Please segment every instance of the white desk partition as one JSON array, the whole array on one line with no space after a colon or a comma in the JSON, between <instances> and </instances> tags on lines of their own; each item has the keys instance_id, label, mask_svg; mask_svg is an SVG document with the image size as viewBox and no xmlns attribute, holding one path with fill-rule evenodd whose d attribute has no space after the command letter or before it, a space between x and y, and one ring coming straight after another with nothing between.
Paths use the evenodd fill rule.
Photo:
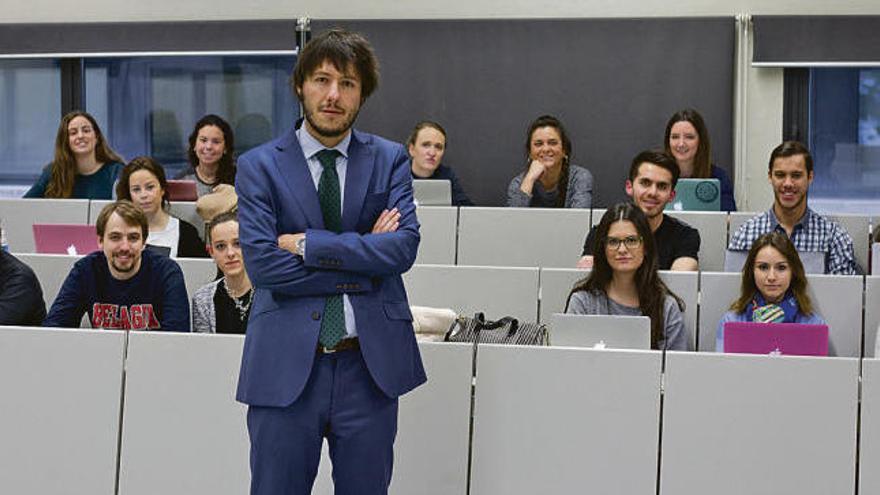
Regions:
<instances>
[{"instance_id":1,"label":"white desk partition","mask_svg":"<svg viewBox=\"0 0 880 495\"><path fill-rule=\"evenodd\" d=\"M0 405L0 492L12 494L79 494L114 495L125 336L123 332L0 327L0 390L4 391Z\"/></svg>"},{"instance_id":2,"label":"white desk partition","mask_svg":"<svg viewBox=\"0 0 880 495\"><path fill-rule=\"evenodd\" d=\"M852 239L856 259L863 272L867 273L869 266L868 260L869 258L868 254L870 247L869 238L871 217L866 215L846 214L834 214L826 216L830 219L835 221L848 232Z\"/></svg>"},{"instance_id":3,"label":"white desk partition","mask_svg":"<svg viewBox=\"0 0 880 495\"><path fill-rule=\"evenodd\" d=\"M486 318L497 319L506 316L512 316L532 323L538 316L538 268L514 268L436 265L415 265L403 276L410 305L446 308L450 308L458 313L472 316L476 311L485 312Z\"/></svg>"},{"instance_id":4,"label":"white desk partition","mask_svg":"<svg viewBox=\"0 0 880 495\"><path fill-rule=\"evenodd\" d=\"M421 264L445 264L452 265L456 263L456 254L458 211L458 207L436 207L419 207L416 212L420 225L420 234L421 238L416 263Z\"/></svg>"},{"instance_id":5,"label":"white desk partition","mask_svg":"<svg viewBox=\"0 0 880 495\"><path fill-rule=\"evenodd\" d=\"M181 267L183 272L188 296L191 299L195 291L202 286L215 280L217 275L217 266L213 259L193 258L177 258L173 260Z\"/></svg>"},{"instance_id":6,"label":"white desk partition","mask_svg":"<svg viewBox=\"0 0 880 495\"><path fill-rule=\"evenodd\" d=\"M580 280L588 276L590 272L587 270L542 268L540 275L541 298L540 305L540 321L545 323L549 321L552 314L564 312L566 301L571 288ZM682 272L662 271L660 276L670 289L684 301L685 305L684 319L689 349L695 349L695 337L697 329L698 272Z\"/></svg>"},{"instance_id":7,"label":"white desk partition","mask_svg":"<svg viewBox=\"0 0 880 495\"><path fill-rule=\"evenodd\" d=\"M122 447L120 462L120 495L171 493L247 493L250 481L248 457L249 447L245 418L245 407L234 400L243 341L241 336L181 334L154 332L130 332L126 368L126 379Z\"/></svg>"},{"instance_id":8,"label":"white desk partition","mask_svg":"<svg viewBox=\"0 0 880 495\"><path fill-rule=\"evenodd\" d=\"M478 352L474 420L473 456L471 493L475 495L561 494L568 493L645 494L655 492L659 425L661 353L656 351L624 351L483 345Z\"/></svg>"},{"instance_id":9,"label":"white desk partition","mask_svg":"<svg viewBox=\"0 0 880 495\"><path fill-rule=\"evenodd\" d=\"M87 224L88 218L89 200L83 199L0 199L0 220L3 230L7 232L7 240L12 253L35 253L35 246L32 225L38 223Z\"/></svg>"},{"instance_id":10,"label":"white desk partition","mask_svg":"<svg viewBox=\"0 0 880 495\"><path fill-rule=\"evenodd\" d=\"M767 494L785 494L820 495L853 493L855 488L856 431L858 394L858 359L844 358L779 357L666 352L660 487L660 495L708 493L716 495Z\"/></svg>"},{"instance_id":11,"label":"white desk partition","mask_svg":"<svg viewBox=\"0 0 880 495\"><path fill-rule=\"evenodd\" d=\"M716 271L724 270L724 253L727 246L728 216L727 212L677 212L671 211L667 214L686 223L699 231L701 241L699 253L699 265L701 270Z\"/></svg>"},{"instance_id":12,"label":"white desk partition","mask_svg":"<svg viewBox=\"0 0 880 495\"><path fill-rule=\"evenodd\" d=\"M859 494L867 495L880 493L880 472L877 468L880 463L880 360L874 359L863 359L862 364L862 393L860 431L859 478Z\"/></svg>"},{"instance_id":13,"label":"white desk partition","mask_svg":"<svg viewBox=\"0 0 880 495\"><path fill-rule=\"evenodd\" d=\"M866 277L865 282L865 303L863 351L863 356L875 358L878 357L875 353L878 325L880 325L880 275L875 275Z\"/></svg>"},{"instance_id":14,"label":"white desk partition","mask_svg":"<svg viewBox=\"0 0 880 495\"><path fill-rule=\"evenodd\" d=\"M16 257L33 269L40 283L47 311L48 311L55 299L64 281L75 263L81 256L60 255L50 254L16 254Z\"/></svg>"},{"instance_id":15,"label":"white desk partition","mask_svg":"<svg viewBox=\"0 0 880 495\"><path fill-rule=\"evenodd\" d=\"M699 331L697 346L697 350L713 352L716 350L716 336L718 324L721 318L740 293L741 274L737 273L717 272L700 272L700 312L698 325Z\"/></svg>"},{"instance_id":16,"label":"white desk partition","mask_svg":"<svg viewBox=\"0 0 880 495\"><path fill-rule=\"evenodd\" d=\"M408 495L412 494L433 495L465 494L467 489L467 473L469 433L472 359L473 347L469 344L433 343L420 343L420 350L428 377L428 382L400 398L398 432L395 444L395 457L392 483L389 494Z\"/></svg>"},{"instance_id":17,"label":"white desk partition","mask_svg":"<svg viewBox=\"0 0 880 495\"><path fill-rule=\"evenodd\" d=\"M862 346L862 305L863 277L859 276L825 275L814 274L808 276L809 293L816 312L824 318L830 328L829 335L829 355L845 357L860 357Z\"/></svg>"},{"instance_id":18,"label":"white desk partition","mask_svg":"<svg viewBox=\"0 0 880 495\"><path fill-rule=\"evenodd\" d=\"M468 207L460 209L459 220L458 264L465 265L547 267L574 267L582 252L582 247L590 226L590 209L500 208Z\"/></svg>"}]
</instances>

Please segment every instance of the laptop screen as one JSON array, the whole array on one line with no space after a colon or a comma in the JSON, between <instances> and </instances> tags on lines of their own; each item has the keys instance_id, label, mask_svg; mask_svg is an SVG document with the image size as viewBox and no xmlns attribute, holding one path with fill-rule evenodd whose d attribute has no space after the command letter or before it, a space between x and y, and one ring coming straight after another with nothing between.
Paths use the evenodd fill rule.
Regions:
<instances>
[{"instance_id":1,"label":"laptop screen","mask_svg":"<svg viewBox=\"0 0 880 495\"><path fill-rule=\"evenodd\" d=\"M789 323L729 322L724 324L724 353L731 353L816 356L828 356L828 325Z\"/></svg>"}]
</instances>

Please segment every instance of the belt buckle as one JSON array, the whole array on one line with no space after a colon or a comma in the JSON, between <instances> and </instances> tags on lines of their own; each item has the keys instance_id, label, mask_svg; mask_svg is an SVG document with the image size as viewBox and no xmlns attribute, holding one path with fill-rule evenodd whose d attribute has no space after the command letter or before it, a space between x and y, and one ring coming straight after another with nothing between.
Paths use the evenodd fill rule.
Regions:
<instances>
[{"instance_id":1,"label":"belt buckle","mask_svg":"<svg viewBox=\"0 0 880 495\"><path fill-rule=\"evenodd\" d=\"M321 345L319 345L319 349L320 353L325 354L332 354L338 352L337 349L333 348L329 348L325 346Z\"/></svg>"}]
</instances>

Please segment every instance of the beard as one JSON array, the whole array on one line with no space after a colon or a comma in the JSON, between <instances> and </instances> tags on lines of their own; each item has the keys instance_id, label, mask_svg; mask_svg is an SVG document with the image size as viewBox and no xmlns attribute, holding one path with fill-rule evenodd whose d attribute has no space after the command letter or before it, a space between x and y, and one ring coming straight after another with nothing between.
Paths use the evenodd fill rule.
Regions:
<instances>
[{"instance_id":1,"label":"beard","mask_svg":"<svg viewBox=\"0 0 880 495\"><path fill-rule=\"evenodd\" d=\"M352 112L348 118L335 127L329 127L321 125L314 116L315 112L304 107L305 109L305 118L311 129L315 131L320 136L328 138L335 138L344 135L351 128L359 113L359 109Z\"/></svg>"}]
</instances>

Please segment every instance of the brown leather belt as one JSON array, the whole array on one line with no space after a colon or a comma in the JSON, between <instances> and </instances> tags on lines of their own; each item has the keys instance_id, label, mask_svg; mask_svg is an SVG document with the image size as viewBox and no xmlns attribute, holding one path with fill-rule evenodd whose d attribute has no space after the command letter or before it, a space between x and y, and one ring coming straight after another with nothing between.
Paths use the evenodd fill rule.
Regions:
<instances>
[{"instance_id":1,"label":"brown leather belt","mask_svg":"<svg viewBox=\"0 0 880 495\"><path fill-rule=\"evenodd\" d=\"M360 348L359 341L360 340L356 337L341 340L334 347L330 348L323 346L319 343L316 352L319 354L328 354L343 351L351 350L355 350Z\"/></svg>"}]
</instances>

